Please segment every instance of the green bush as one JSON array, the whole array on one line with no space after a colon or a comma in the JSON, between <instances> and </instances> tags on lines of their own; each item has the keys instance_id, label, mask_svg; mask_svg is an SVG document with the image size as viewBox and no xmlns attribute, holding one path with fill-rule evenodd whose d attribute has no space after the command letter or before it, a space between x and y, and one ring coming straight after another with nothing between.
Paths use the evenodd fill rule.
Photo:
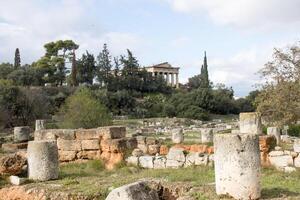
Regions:
<instances>
[{"instance_id":1,"label":"green bush","mask_svg":"<svg viewBox=\"0 0 300 200\"><path fill-rule=\"evenodd\" d=\"M94 97L91 91L87 88L79 88L78 91L67 99L65 105L61 108L61 112L64 116L64 120L62 124L62 128L93 128L101 126L104 126L112 124L112 119L106 107L99 101Z\"/></svg>"},{"instance_id":2,"label":"green bush","mask_svg":"<svg viewBox=\"0 0 300 200\"><path fill-rule=\"evenodd\" d=\"M288 131L288 135L298 137L300 137L300 125L290 125Z\"/></svg>"}]
</instances>

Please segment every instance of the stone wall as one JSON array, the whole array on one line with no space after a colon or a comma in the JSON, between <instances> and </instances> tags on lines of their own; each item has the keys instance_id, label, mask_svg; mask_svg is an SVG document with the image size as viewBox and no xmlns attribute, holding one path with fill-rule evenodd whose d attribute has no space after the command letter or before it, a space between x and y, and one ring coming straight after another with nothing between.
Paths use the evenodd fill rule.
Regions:
<instances>
[{"instance_id":1,"label":"stone wall","mask_svg":"<svg viewBox=\"0 0 300 200\"><path fill-rule=\"evenodd\" d=\"M117 164L121 162L124 158L125 152L128 150L136 148L137 144L136 138L126 138L126 128L117 126L111 126L107 127L102 127L94 129L48 129L35 131L34 136L34 140L56 140L57 142L59 157L59 162L66 162L84 159L92 160L96 160L100 159L104 161L107 168L111 169Z\"/></svg>"}]
</instances>

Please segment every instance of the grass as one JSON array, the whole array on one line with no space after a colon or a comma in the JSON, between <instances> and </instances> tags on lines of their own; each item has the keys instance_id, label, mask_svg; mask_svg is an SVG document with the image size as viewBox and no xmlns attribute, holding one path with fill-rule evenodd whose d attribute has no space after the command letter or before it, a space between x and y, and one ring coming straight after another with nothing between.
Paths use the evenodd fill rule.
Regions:
<instances>
[{"instance_id":1,"label":"grass","mask_svg":"<svg viewBox=\"0 0 300 200\"><path fill-rule=\"evenodd\" d=\"M153 178L162 179L169 183L178 183L186 185L187 184L194 187L193 193L193 197L198 200L210 200L219 199L226 200L231 198L223 196L220 197L215 194L214 177L214 171L212 167L193 167L177 169L168 169L146 170L131 166L120 165L118 169L111 171L105 170L101 161L89 161L86 163L73 163L62 165L60 168L60 179L43 183L34 183L28 184L29 188L39 186L50 191L64 191L73 194L80 193L88 197L96 198L101 200L105 198L111 189L145 178ZM277 171L271 168L262 170L262 199L283 198L292 200L300 199L300 170L290 174ZM5 181L0 178L0 184L4 185Z\"/></svg>"}]
</instances>

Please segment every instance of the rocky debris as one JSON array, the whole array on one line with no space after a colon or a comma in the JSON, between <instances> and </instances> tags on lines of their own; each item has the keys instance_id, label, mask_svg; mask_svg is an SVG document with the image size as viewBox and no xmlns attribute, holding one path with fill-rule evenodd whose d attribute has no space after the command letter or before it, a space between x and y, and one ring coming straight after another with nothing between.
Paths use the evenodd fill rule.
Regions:
<instances>
[{"instance_id":1,"label":"rocky debris","mask_svg":"<svg viewBox=\"0 0 300 200\"><path fill-rule=\"evenodd\" d=\"M287 173L291 173L296 171L296 168L287 166L288 167L284 167L283 171Z\"/></svg>"},{"instance_id":2,"label":"rocky debris","mask_svg":"<svg viewBox=\"0 0 300 200\"><path fill-rule=\"evenodd\" d=\"M185 162L185 156L184 149L172 148L169 151L169 152L166 157L167 157L166 167L169 168L178 168L183 166Z\"/></svg>"},{"instance_id":3,"label":"rocky debris","mask_svg":"<svg viewBox=\"0 0 300 200\"><path fill-rule=\"evenodd\" d=\"M110 192L106 199L107 200L159 200L159 197L157 191L153 189L148 186L147 182L141 181L133 183L132 183L115 189Z\"/></svg>"},{"instance_id":4,"label":"rocky debris","mask_svg":"<svg viewBox=\"0 0 300 200\"><path fill-rule=\"evenodd\" d=\"M26 156L20 153L16 153L14 154L8 155L1 158L0 159L0 174L4 174L15 175L21 174L25 165L27 164L27 161Z\"/></svg>"}]
</instances>

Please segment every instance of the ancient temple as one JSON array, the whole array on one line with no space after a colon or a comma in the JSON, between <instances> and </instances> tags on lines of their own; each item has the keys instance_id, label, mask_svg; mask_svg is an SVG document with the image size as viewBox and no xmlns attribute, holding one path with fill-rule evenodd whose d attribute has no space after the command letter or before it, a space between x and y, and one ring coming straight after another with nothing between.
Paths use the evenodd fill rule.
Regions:
<instances>
[{"instance_id":1,"label":"ancient temple","mask_svg":"<svg viewBox=\"0 0 300 200\"><path fill-rule=\"evenodd\" d=\"M164 77L167 82L170 86L178 88L179 86L179 67L172 67L168 62L164 62L159 64L147 67L144 68L149 72L152 73L153 76L157 76L160 75Z\"/></svg>"}]
</instances>

